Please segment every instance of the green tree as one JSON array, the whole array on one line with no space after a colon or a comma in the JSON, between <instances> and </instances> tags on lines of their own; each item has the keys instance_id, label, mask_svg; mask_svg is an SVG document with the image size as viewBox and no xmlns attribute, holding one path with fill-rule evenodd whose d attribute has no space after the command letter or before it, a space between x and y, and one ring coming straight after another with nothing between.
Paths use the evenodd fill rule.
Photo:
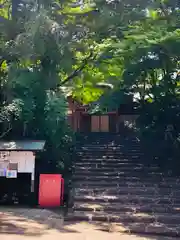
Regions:
<instances>
[{"instance_id":1,"label":"green tree","mask_svg":"<svg viewBox=\"0 0 180 240\"><path fill-rule=\"evenodd\" d=\"M9 136L20 136L32 138L47 138L50 146L59 146L64 136L69 136L69 129L66 125L66 111L67 107L65 98L61 90L62 86L71 89L73 96L84 103L88 103L99 100L99 108L106 106L114 108L125 102L130 98L134 98L139 104L142 112L141 117L146 124L147 129L161 130L160 135L164 133L165 126L171 122L170 113L175 115L174 120L178 118L179 106L179 45L180 5L178 0L158 0L154 1L144 0L103 1L95 0L91 2L87 1L82 2L50 0L27 1L23 0L0 0L0 28L1 32L0 39L0 55L1 107L2 137ZM102 87L102 83L113 87L105 91ZM52 153L58 151L54 147ZM61 153L57 153L58 160Z\"/></svg>"},{"instance_id":2,"label":"green tree","mask_svg":"<svg viewBox=\"0 0 180 240\"><path fill-rule=\"evenodd\" d=\"M177 151L173 150L179 138L180 131L178 122L180 111L179 105L180 99L180 77L179 73L180 53L179 49L180 41L180 17L179 3L175 1L157 1L146 6L146 13L145 18L139 19L130 23L123 32L123 38L117 36L110 40L110 44L107 45L104 52L99 60L99 71L105 73L110 66L111 71L107 75L106 80L114 86L99 102L100 108L106 105L113 108L127 102L127 96L131 96L139 105L140 109L139 125L138 126L141 133L146 135L146 139L151 136L151 143L153 138L157 142L156 146L162 146L164 143L166 129L169 124L174 125L173 142L165 143L164 147L168 147L168 152L172 154ZM161 152L167 152L162 149Z\"/></svg>"}]
</instances>

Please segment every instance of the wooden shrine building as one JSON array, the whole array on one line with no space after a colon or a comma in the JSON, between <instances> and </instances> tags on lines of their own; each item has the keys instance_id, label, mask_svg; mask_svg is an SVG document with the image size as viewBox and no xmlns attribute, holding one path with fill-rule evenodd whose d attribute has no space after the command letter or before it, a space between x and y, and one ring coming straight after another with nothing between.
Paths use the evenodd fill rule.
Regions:
<instances>
[{"instance_id":1,"label":"wooden shrine building","mask_svg":"<svg viewBox=\"0 0 180 240\"><path fill-rule=\"evenodd\" d=\"M103 114L102 113L90 114L88 110L89 105L84 105L80 104L76 101L70 96L68 96L68 120L70 125L75 132L119 132L120 128L120 126L124 124L126 122L133 124L136 119L137 119L138 115L136 109L136 104L134 103L126 104L122 104L118 109L114 109L110 111L107 110L109 109L104 109Z\"/></svg>"}]
</instances>

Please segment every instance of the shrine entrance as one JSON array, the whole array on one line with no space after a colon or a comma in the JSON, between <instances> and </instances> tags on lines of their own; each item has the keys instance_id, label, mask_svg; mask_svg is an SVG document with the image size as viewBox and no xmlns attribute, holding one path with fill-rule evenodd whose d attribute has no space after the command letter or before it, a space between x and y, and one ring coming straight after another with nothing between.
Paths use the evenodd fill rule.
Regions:
<instances>
[{"instance_id":1,"label":"shrine entrance","mask_svg":"<svg viewBox=\"0 0 180 240\"><path fill-rule=\"evenodd\" d=\"M93 115L95 116L91 116L91 132L109 132L109 116L107 115L103 115L99 116L97 115Z\"/></svg>"}]
</instances>

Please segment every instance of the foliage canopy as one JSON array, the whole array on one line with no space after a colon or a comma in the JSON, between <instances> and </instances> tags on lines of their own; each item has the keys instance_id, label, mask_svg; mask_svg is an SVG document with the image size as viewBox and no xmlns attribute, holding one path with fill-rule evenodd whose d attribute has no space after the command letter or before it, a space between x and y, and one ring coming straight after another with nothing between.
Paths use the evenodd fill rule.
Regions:
<instances>
[{"instance_id":1,"label":"foliage canopy","mask_svg":"<svg viewBox=\"0 0 180 240\"><path fill-rule=\"evenodd\" d=\"M144 123L145 129L161 129L161 135L167 124L172 123L177 127L177 136L180 130L177 124L179 118L180 74L180 2L176 0L129 0L109 1L96 0L92 1L54 0L0 0L0 88L0 102L1 137L13 138L27 138L46 139L48 143L48 149L59 162L59 156L65 155L70 142L70 130L66 123L67 107L66 99L60 87L64 86L71 89L73 96L83 103L88 103L99 100L100 109L105 105L111 108L117 107L126 100L127 95L132 97L139 105L142 111L140 122ZM99 83L111 84L113 88L105 90L98 87ZM58 149L60 145L62 152Z\"/></svg>"}]
</instances>

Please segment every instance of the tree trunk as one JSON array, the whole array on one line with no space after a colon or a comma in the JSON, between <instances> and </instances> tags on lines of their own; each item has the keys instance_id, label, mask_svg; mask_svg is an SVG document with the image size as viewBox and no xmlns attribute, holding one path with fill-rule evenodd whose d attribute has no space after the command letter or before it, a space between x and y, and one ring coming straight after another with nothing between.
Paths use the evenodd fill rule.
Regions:
<instances>
[{"instance_id":1,"label":"tree trunk","mask_svg":"<svg viewBox=\"0 0 180 240\"><path fill-rule=\"evenodd\" d=\"M17 21L18 19L18 9L20 5L21 1L22 0L12 0L12 20Z\"/></svg>"}]
</instances>

